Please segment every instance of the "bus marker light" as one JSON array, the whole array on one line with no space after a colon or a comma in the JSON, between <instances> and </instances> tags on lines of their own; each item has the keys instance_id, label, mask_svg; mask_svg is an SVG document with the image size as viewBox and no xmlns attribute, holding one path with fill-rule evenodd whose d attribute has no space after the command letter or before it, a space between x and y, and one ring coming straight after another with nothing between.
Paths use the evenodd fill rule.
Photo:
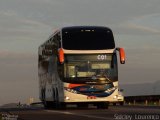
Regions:
<instances>
[{"instance_id":1,"label":"bus marker light","mask_svg":"<svg viewBox=\"0 0 160 120\"><path fill-rule=\"evenodd\" d=\"M96 99L96 96L87 96L87 99Z\"/></svg>"}]
</instances>

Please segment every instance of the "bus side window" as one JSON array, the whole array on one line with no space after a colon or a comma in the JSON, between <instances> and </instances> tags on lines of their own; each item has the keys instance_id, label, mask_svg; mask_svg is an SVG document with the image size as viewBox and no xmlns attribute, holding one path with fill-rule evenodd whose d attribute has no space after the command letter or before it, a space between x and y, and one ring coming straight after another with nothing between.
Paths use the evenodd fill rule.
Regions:
<instances>
[{"instance_id":1,"label":"bus side window","mask_svg":"<svg viewBox=\"0 0 160 120\"><path fill-rule=\"evenodd\" d=\"M58 48L61 48L61 43L59 39L58 42Z\"/></svg>"},{"instance_id":2,"label":"bus side window","mask_svg":"<svg viewBox=\"0 0 160 120\"><path fill-rule=\"evenodd\" d=\"M60 33L57 33L57 35L58 47L61 48L61 40Z\"/></svg>"},{"instance_id":3,"label":"bus side window","mask_svg":"<svg viewBox=\"0 0 160 120\"><path fill-rule=\"evenodd\" d=\"M54 40L57 46L57 48L61 48L61 40L60 33L56 33L58 34L54 35Z\"/></svg>"}]
</instances>

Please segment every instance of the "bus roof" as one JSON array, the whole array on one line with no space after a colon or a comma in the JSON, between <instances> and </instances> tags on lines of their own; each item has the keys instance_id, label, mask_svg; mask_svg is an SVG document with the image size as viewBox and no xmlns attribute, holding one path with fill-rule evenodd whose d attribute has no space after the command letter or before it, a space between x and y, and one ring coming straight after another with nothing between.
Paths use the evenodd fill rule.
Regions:
<instances>
[{"instance_id":1,"label":"bus roof","mask_svg":"<svg viewBox=\"0 0 160 120\"><path fill-rule=\"evenodd\" d=\"M87 29L85 30L89 29L87 30L93 29L97 29L106 30L110 30L111 32L111 29L107 27L101 26L67 26L69 27L64 27L63 26L62 31L65 30L78 29Z\"/></svg>"}]
</instances>

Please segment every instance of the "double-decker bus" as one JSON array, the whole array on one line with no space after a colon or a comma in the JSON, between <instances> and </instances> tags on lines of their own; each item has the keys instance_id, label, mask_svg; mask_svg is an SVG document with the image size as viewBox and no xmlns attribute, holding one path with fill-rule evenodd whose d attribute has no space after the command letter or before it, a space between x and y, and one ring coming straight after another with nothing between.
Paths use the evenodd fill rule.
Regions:
<instances>
[{"instance_id":1,"label":"double-decker bus","mask_svg":"<svg viewBox=\"0 0 160 120\"><path fill-rule=\"evenodd\" d=\"M71 27L64 27L54 32L49 38L49 39L39 46L38 54L39 54L38 66L39 84L39 96L45 107L61 108L66 107L67 104L75 104L79 107L87 107L90 103L98 107L96 108L108 108L109 102L114 102L118 101L118 75L117 51L119 52L120 58L120 63L123 64L125 63L125 53L123 48L116 48L113 36L111 29L107 27L97 26L73 26Z\"/></svg>"}]
</instances>

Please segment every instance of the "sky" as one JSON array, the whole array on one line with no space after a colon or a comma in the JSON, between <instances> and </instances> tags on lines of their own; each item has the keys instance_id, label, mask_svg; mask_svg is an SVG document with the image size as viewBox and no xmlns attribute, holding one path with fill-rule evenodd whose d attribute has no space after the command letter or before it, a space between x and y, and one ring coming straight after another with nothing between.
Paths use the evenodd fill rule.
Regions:
<instances>
[{"instance_id":1,"label":"sky","mask_svg":"<svg viewBox=\"0 0 160 120\"><path fill-rule=\"evenodd\" d=\"M30 97L33 97L37 102L38 98L38 72L37 74L38 66L38 46L44 42L56 29L66 26L81 25L91 25L106 26L112 29L117 47L123 47L126 52L126 64L124 65L119 64L119 81L120 85L130 84L141 84L145 83L150 84L160 81L159 73L160 69L159 59L160 59L160 10L160 0L0 0L0 104L3 104L11 102L28 102Z\"/></svg>"}]
</instances>

